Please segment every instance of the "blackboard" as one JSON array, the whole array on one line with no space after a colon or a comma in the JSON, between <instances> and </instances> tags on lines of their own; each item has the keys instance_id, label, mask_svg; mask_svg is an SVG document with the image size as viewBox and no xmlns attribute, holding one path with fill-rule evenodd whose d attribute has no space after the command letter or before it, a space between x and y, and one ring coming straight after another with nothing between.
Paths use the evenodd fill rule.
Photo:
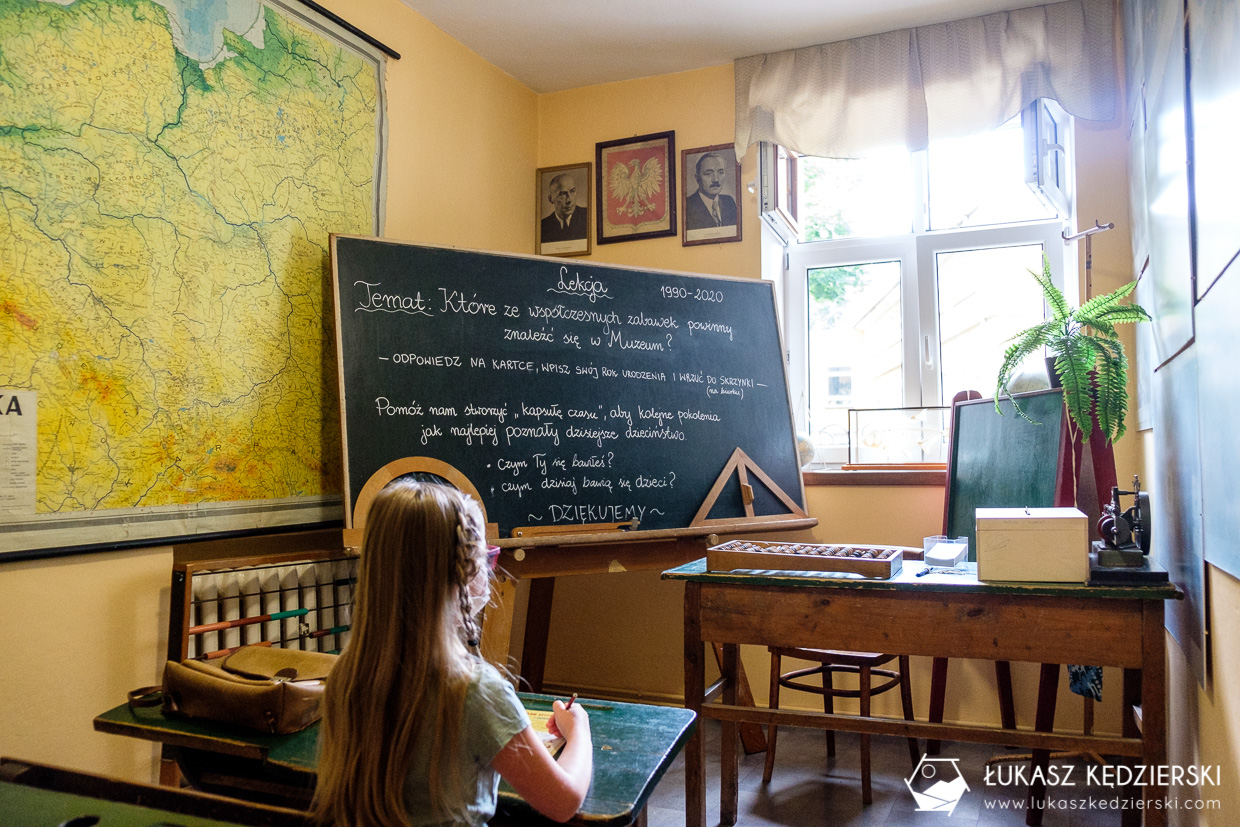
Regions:
<instances>
[{"instance_id":1,"label":"blackboard","mask_svg":"<svg viewBox=\"0 0 1240 827\"><path fill-rule=\"evenodd\" d=\"M791 510L774 489L805 509L772 285L758 280L701 276L339 236L332 239L347 515L353 515L359 492L377 471L405 457L425 457L445 463L463 474L477 490L501 538L518 528L639 522L639 530L689 528L738 447L771 482L767 487L751 472L753 516L777 519ZM738 475L734 472L718 494L711 520L746 518Z\"/></svg>"},{"instance_id":2,"label":"blackboard","mask_svg":"<svg viewBox=\"0 0 1240 827\"><path fill-rule=\"evenodd\" d=\"M969 542L969 560L976 560L975 509L981 507L1051 507L1057 504L1064 413L1062 389L1053 389L1015 395L1021 407L1032 422L1015 413L1011 399L1000 400L1001 415L996 411L993 399L968 400L954 403L948 470L948 487L945 508L945 534L950 537L967 537Z\"/></svg>"}]
</instances>

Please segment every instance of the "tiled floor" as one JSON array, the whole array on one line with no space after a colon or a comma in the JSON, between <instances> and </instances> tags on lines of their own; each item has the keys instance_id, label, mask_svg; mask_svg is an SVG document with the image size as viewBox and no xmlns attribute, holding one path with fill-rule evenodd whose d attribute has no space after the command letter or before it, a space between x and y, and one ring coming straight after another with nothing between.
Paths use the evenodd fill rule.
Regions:
<instances>
[{"instance_id":1,"label":"tiled floor","mask_svg":"<svg viewBox=\"0 0 1240 827\"><path fill-rule=\"evenodd\" d=\"M872 775L873 803L867 807L861 803L858 735L837 732L837 756L828 768L823 732L786 727L780 729L777 759L771 784L762 785L764 753L741 757L738 825L773 825L850 827L854 825L897 827L909 825L951 825L955 827L1017 827L1025 824L1024 785L986 783L986 760L992 756L1010 754L1011 750L964 743L945 743L940 758L954 758L969 787L950 816L940 812L920 812L904 781L913 771L905 739L875 736L872 740ZM1075 759L1054 764L1073 767L1058 774L1075 785L1054 787L1047 796L1058 807L1044 811L1043 827L1102 827L1121 823L1118 810L1098 808L1100 804L1113 804L1118 797L1116 790L1087 785L1087 760ZM684 827L684 758L683 750L647 804L649 827ZM705 720L707 768L707 825L719 825L719 723ZM999 781L1010 781L1012 772L1029 772L1027 762L994 764Z\"/></svg>"}]
</instances>

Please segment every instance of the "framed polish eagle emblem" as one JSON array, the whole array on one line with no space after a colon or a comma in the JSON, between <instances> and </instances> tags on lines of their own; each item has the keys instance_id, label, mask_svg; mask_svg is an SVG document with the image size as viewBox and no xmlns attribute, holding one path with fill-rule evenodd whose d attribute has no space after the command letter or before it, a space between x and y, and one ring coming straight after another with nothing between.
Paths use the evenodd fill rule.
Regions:
<instances>
[{"instance_id":1,"label":"framed polish eagle emblem","mask_svg":"<svg viewBox=\"0 0 1240 827\"><path fill-rule=\"evenodd\" d=\"M677 211L674 131L596 143L597 243L601 244L677 235Z\"/></svg>"}]
</instances>

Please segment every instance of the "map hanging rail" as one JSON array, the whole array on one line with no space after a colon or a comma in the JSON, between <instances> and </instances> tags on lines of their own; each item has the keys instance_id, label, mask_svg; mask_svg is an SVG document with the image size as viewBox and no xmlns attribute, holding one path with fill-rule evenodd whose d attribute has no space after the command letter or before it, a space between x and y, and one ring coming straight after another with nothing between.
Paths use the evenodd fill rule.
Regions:
<instances>
[{"instance_id":1,"label":"map hanging rail","mask_svg":"<svg viewBox=\"0 0 1240 827\"><path fill-rule=\"evenodd\" d=\"M345 20L313 0L296 0L301 4L309 8L373 46L395 60L401 59L401 55L390 47Z\"/></svg>"}]
</instances>

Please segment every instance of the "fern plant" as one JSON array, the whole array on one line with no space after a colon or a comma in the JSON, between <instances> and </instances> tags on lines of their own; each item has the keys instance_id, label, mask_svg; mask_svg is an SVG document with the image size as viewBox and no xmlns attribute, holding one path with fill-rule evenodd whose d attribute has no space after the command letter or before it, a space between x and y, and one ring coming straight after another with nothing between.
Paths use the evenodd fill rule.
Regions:
<instances>
[{"instance_id":1,"label":"fern plant","mask_svg":"<svg viewBox=\"0 0 1240 827\"><path fill-rule=\"evenodd\" d=\"M1073 311L1060 291L1052 282L1049 260L1044 256L1043 273L1029 272L1038 281L1051 312L1051 317L1011 338L998 375L995 397L996 411L1003 396L1010 398L1017 413L1029 420L1007 387L1026 357L1044 347L1054 358L1054 369L1063 388L1065 405L1071 422L1080 429L1082 440L1088 440L1096 422L1103 436L1112 443L1125 433L1125 417L1128 405L1127 382L1127 360L1115 325L1151 320L1149 314L1137 304L1121 304L1135 289L1137 282L1131 282L1111 293L1093 298Z\"/></svg>"}]
</instances>

